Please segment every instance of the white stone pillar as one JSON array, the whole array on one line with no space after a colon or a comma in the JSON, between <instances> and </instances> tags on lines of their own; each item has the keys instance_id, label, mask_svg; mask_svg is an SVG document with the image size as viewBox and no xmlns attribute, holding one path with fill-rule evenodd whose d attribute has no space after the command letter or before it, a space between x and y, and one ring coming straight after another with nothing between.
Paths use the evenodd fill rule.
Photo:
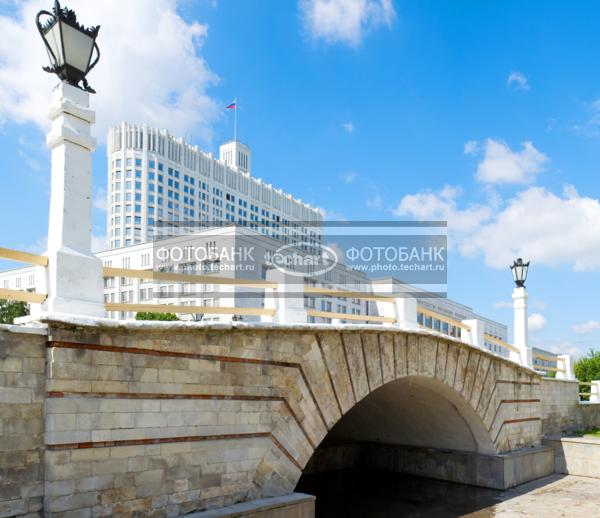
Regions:
<instances>
[{"instance_id":1,"label":"white stone pillar","mask_svg":"<svg viewBox=\"0 0 600 518\"><path fill-rule=\"evenodd\" d=\"M376 301L377 312L379 316L394 318L396 322L395 324L389 323L385 323L382 325L400 327L404 329L416 329L419 327L417 321L417 300L412 297L409 296L405 297L395 297L391 302L381 301Z\"/></svg>"},{"instance_id":2,"label":"white stone pillar","mask_svg":"<svg viewBox=\"0 0 600 518\"><path fill-rule=\"evenodd\" d=\"M514 350L509 350L509 359L515 363L520 364L521 364L521 352L513 351ZM533 358L530 360L533 361Z\"/></svg>"},{"instance_id":3,"label":"white stone pillar","mask_svg":"<svg viewBox=\"0 0 600 518\"><path fill-rule=\"evenodd\" d=\"M418 329L419 327L417 320L417 299L408 294L397 293L393 293L394 287L390 284L373 283L372 285L374 294L380 294L391 297L391 301L375 301L378 315L381 316L395 318L396 324L383 324L389 326L396 326L405 329Z\"/></svg>"},{"instance_id":4,"label":"white stone pillar","mask_svg":"<svg viewBox=\"0 0 600 518\"><path fill-rule=\"evenodd\" d=\"M405 329L418 329L419 327L417 319L417 299L411 296L405 296L403 297L396 297L394 306L396 311L397 325Z\"/></svg>"},{"instance_id":5,"label":"white stone pillar","mask_svg":"<svg viewBox=\"0 0 600 518\"><path fill-rule=\"evenodd\" d=\"M591 388L590 403L600 403L600 380L595 380L590 383L592 383Z\"/></svg>"},{"instance_id":6,"label":"white stone pillar","mask_svg":"<svg viewBox=\"0 0 600 518\"><path fill-rule=\"evenodd\" d=\"M558 372L557 370L556 377L558 379L562 379L571 381L576 379L574 374L573 365L572 359L570 355L558 355L557 368L561 368L564 369L564 372Z\"/></svg>"},{"instance_id":7,"label":"white stone pillar","mask_svg":"<svg viewBox=\"0 0 600 518\"><path fill-rule=\"evenodd\" d=\"M47 255L49 259L48 272L48 297L42 310L49 313L63 313L99 317L106 315L103 299L102 261L91 253L92 223L92 153L96 143L91 134L91 125L95 120L95 113L89 109L89 93L63 82L53 90L49 116L52 122L51 129L47 136L47 144L51 151L51 191Z\"/></svg>"},{"instance_id":8,"label":"white stone pillar","mask_svg":"<svg viewBox=\"0 0 600 518\"><path fill-rule=\"evenodd\" d=\"M513 345L519 349L520 364L527 367L532 367L532 352L528 342L528 317L527 300L528 296L524 287L516 287L513 292L514 318L514 338Z\"/></svg>"},{"instance_id":9,"label":"white stone pillar","mask_svg":"<svg viewBox=\"0 0 600 518\"><path fill-rule=\"evenodd\" d=\"M236 302L236 286L232 285L220 284L222 285L215 285L215 291L218 292L218 298L216 297L212 303L221 307L239 307ZM218 322L229 322L233 321L234 314L219 314L218 317L219 317ZM217 305L214 303L218 301ZM243 315L241 319L244 319Z\"/></svg>"},{"instance_id":10,"label":"white stone pillar","mask_svg":"<svg viewBox=\"0 0 600 518\"><path fill-rule=\"evenodd\" d=\"M470 327L468 334L469 343L477 347L485 348L484 329L484 322L477 319L468 319L461 322Z\"/></svg>"},{"instance_id":11,"label":"white stone pillar","mask_svg":"<svg viewBox=\"0 0 600 518\"><path fill-rule=\"evenodd\" d=\"M307 323L307 312L304 305L304 279L301 277L282 272L276 269L267 271L266 280L278 284L276 289L269 288L265 290L265 308L270 308L275 309L275 317L263 317L262 321L268 322L285 323Z\"/></svg>"},{"instance_id":12,"label":"white stone pillar","mask_svg":"<svg viewBox=\"0 0 600 518\"><path fill-rule=\"evenodd\" d=\"M36 292L43 293L48 293L48 277L46 267L42 266L35 266L34 269ZM43 304L30 304L30 313L27 317L23 317L23 323L29 323L33 321L39 321L43 311ZM14 323L18 323L16 319Z\"/></svg>"}]
</instances>

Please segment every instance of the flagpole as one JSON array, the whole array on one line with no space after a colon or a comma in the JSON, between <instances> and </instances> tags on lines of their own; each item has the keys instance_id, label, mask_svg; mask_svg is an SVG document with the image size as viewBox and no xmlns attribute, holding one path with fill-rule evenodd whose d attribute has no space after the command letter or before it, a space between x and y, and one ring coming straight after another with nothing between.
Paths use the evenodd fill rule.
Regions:
<instances>
[{"instance_id":1,"label":"flagpole","mask_svg":"<svg viewBox=\"0 0 600 518\"><path fill-rule=\"evenodd\" d=\"M235 105L234 110L234 141L237 141L237 97L235 97L234 100Z\"/></svg>"}]
</instances>

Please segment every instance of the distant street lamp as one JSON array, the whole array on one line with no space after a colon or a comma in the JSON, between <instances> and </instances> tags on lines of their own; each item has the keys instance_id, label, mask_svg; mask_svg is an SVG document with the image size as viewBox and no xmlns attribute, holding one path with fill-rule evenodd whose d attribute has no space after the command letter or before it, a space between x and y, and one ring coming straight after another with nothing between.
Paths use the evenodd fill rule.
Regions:
<instances>
[{"instance_id":1,"label":"distant street lamp","mask_svg":"<svg viewBox=\"0 0 600 518\"><path fill-rule=\"evenodd\" d=\"M530 262L524 263L521 257L514 261L510 268L511 268L513 279L517 287L523 287L524 289Z\"/></svg>"},{"instance_id":2,"label":"distant street lamp","mask_svg":"<svg viewBox=\"0 0 600 518\"><path fill-rule=\"evenodd\" d=\"M92 70L99 60L100 55L96 39L100 26L86 28L77 22L76 12L67 8L62 8L57 0L56 0L53 9L53 13L43 10L36 15L36 25L45 44L51 64L51 67L43 67L44 71L55 74L63 81L77 87L82 81L84 90L91 93L96 93L87 83L86 75ZM50 16L43 23L39 20L43 16ZM92 63L92 56L94 49L96 50L96 57Z\"/></svg>"},{"instance_id":3,"label":"distant street lamp","mask_svg":"<svg viewBox=\"0 0 600 518\"><path fill-rule=\"evenodd\" d=\"M529 266L530 262L524 263L521 257L519 258L510 266L514 282L516 286L513 292L514 320L514 337L513 344L519 351L516 358L521 364L528 367L532 367L532 354L528 342L528 312L527 301L528 297L525 286Z\"/></svg>"},{"instance_id":4,"label":"distant street lamp","mask_svg":"<svg viewBox=\"0 0 600 518\"><path fill-rule=\"evenodd\" d=\"M51 128L46 138L47 145L51 151L51 185L47 256L49 260L46 279L48 296L40 312L55 314L59 313L100 317L106 316L104 304L102 262L91 252L92 228L92 153L97 143L91 135L91 126L95 121L95 112L89 108L89 93L94 93L87 83L86 76L98 61L100 55L96 41L99 27L85 28L78 23L75 12L63 7L56 1L52 12L40 11L36 17L36 24L44 42L51 64L45 71L55 73L62 81L53 89L49 111ZM43 22L39 19L45 16L50 16ZM92 62L92 55L95 48L96 56Z\"/></svg>"}]
</instances>

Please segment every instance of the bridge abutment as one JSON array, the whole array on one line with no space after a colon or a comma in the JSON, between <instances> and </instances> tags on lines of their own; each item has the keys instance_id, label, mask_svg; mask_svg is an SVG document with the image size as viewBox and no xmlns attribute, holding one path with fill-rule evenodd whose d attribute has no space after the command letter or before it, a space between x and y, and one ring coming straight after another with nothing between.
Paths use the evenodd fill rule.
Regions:
<instances>
[{"instance_id":1,"label":"bridge abutment","mask_svg":"<svg viewBox=\"0 0 600 518\"><path fill-rule=\"evenodd\" d=\"M357 442L324 447L316 452L303 473L309 475L340 470L369 470L393 472L495 489L507 489L554 473L554 450L550 447L541 447L494 455L471 452L395 444Z\"/></svg>"}]
</instances>

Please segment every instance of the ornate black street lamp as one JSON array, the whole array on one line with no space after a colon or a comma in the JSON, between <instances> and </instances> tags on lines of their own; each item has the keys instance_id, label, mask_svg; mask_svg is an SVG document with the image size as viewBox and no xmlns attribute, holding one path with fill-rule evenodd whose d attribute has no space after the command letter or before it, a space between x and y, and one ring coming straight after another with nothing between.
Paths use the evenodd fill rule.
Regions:
<instances>
[{"instance_id":1,"label":"ornate black street lamp","mask_svg":"<svg viewBox=\"0 0 600 518\"><path fill-rule=\"evenodd\" d=\"M510 267L513 275L513 279L517 287L525 287L525 283L527 276L529 266L530 262L524 263L522 258L518 258Z\"/></svg>"},{"instance_id":2,"label":"ornate black street lamp","mask_svg":"<svg viewBox=\"0 0 600 518\"><path fill-rule=\"evenodd\" d=\"M67 8L62 8L57 0L56 0L53 9L53 13L43 10L38 13L36 19L36 24L44 42L51 63L51 67L43 67L44 71L56 74L61 80L79 88L79 83L82 82L84 90L91 93L96 93L88 84L86 76L89 72L98 62L100 55L96 41L100 26L86 28L77 22L76 12ZM39 22L42 16L50 16L43 23ZM94 48L97 55L92 63L92 56Z\"/></svg>"}]
</instances>

